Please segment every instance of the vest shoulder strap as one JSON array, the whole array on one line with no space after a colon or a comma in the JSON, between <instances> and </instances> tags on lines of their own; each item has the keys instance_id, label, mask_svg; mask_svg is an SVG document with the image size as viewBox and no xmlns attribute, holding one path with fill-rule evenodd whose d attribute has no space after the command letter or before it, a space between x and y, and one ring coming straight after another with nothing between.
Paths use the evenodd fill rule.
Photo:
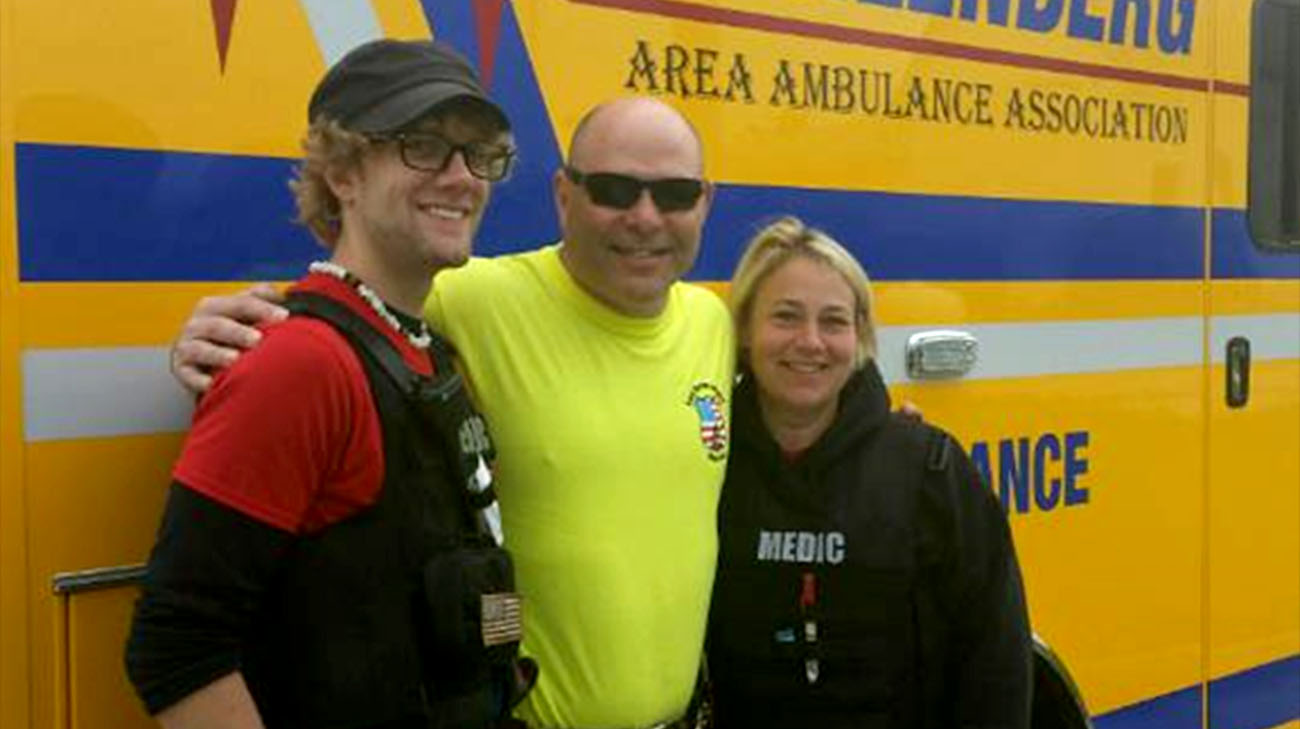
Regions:
<instances>
[{"instance_id":1,"label":"vest shoulder strap","mask_svg":"<svg viewBox=\"0 0 1300 729\"><path fill-rule=\"evenodd\" d=\"M330 323L356 346L368 353L404 394L413 395L423 386L427 386L429 379L411 370L393 344L364 318L347 306L327 296L310 292L291 292L286 298L285 307L293 314L310 316ZM434 361L436 375L440 380L455 374L451 360L453 350L449 343L434 335L429 351Z\"/></svg>"}]
</instances>

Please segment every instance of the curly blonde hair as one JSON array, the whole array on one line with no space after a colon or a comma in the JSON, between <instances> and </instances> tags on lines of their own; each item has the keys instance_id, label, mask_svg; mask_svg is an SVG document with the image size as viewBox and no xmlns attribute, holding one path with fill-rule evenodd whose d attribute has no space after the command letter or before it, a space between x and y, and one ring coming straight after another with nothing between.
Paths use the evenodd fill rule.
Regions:
<instances>
[{"instance_id":1,"label":"curly blonde hair","mask_svg":"<svg viewBox=\"0 0 1300 729\"><path fill-rule=\"evenodd\" d=\"M762 229L749 243L733 275L730 290L730 306L732 310L737 342L743 341L744 332L749 323L758 288L767 277L791 260L797 257L809 259L827 266L840 274L853 292L857 343L854 362L855 368L860 368L877 355L876 327L870 281L864 269L846 248L821 231L807 226L796 217L786 216ZM737 360L743 364L745 356L743 350Z\"/></svg>"},{"instance_id":2,"label":"curly blonde hair","mask_svg":"<svg viewBox=\"0 0 1300 729\"><path fill-rule=\"evenodd\" d=\"M344 129L337 121L321 118L312 123L302 143L304 155L289 186L294 195L297 208L297 222L307 227L326 248L332 249L337 241L341 230L340 203L328 184L328 175L359 169L365 154L372 144L364 135Z\"/></svg>"}]
</instances>

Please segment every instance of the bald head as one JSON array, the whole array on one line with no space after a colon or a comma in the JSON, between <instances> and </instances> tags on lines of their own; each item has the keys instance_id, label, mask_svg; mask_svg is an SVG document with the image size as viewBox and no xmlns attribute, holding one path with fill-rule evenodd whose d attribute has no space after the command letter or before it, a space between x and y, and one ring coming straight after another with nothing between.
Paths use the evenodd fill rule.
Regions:
<instances>
[{"instance_id":1,"label":"bald head","mask_svg":"<svg viewBox=\"0 0 1300 729\"><path fill-rule=\"evenodd\" d=\"M698 253L702 229L714 190L703 178L702 150L698 133L680 113L658 100L641 97L620 99L600 105L584 116L575 130L566 167L556 172L554 186L558 211L565 240L560 252L562 262L580 287L617 312L636 317L655 316L663 310L671 286L692 267ZM674 199L684 184L697 194L682 203Z\"/></svg>"},{"instance_id":2,"label":"bald head","mask_svg":"<svg viewBox=\"0 0 1300 729\"><path fill-rule=\"evenodd\" d=\"M675 109L660 101L647 97L628 97L605 102L588 111L580 120L574 131L569 148L569 164L581 169L593 169L592 164L598 161L606 147L625 148L634 144L660 146L693 159L696 166L690 171L693 176L703 176L702 144L699 134L690 122Z\"/></svg>"}]
</instances>

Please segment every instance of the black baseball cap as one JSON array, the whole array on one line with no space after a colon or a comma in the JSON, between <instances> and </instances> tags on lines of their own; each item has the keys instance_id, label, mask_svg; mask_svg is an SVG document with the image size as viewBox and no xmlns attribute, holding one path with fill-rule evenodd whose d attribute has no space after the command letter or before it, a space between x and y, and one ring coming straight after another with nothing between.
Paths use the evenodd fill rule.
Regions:
<instances>
[{"instance_id":1,"label":"black baseball cap","mask_svg":"<svg viewBox=\"0 0 1300 729\"><path fill-rule=\"evenodd\" d=\"M346 129L362 133L385 133L399 130L422 117L440 104L455 99L468 98L480 103L496 117L504 130L510 130L509 120L501 109L487 97L473 68L460 54L443 44L428 40L407 40L382 39L368 42L351 50L330 68L315 89L308 107L309 123L323 117L335 120Z\"/></svg>"}]
</instances>

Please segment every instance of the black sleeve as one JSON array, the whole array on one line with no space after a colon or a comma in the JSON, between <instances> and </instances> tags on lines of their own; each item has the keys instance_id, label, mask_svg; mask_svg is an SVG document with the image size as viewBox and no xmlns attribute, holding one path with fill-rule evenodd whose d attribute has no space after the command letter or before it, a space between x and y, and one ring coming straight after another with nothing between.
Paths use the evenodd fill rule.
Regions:
<instances>
[{"instance_id":1,"label":"black sleeve","mask_svg":"<svg viewBox=\"0 0 1300 729\"><path fill-rule=\"evenodd\" d=\"M1001 505L959 445L950 440L945 474L947 497L952 513L951 556L953 560L949 590L952 644L948 648L954 682L954 718L961 729L1028 729L1032 688L1032 640L1020 571L1008 522Z\"/></svg>"},{"instance_id":2,"label":"black sleeve","mask_svg":"<svg viewBox=\"0 0 1300 729\"><path fill-rule=\"evenodd\" d=\"M212 500L177 482L173 482L134 614L125 653L126 673L151 714L158 712L217 679L240 668L243 641L266 588L292 540L292 536Z\"/></svg>"}]
</instances>

